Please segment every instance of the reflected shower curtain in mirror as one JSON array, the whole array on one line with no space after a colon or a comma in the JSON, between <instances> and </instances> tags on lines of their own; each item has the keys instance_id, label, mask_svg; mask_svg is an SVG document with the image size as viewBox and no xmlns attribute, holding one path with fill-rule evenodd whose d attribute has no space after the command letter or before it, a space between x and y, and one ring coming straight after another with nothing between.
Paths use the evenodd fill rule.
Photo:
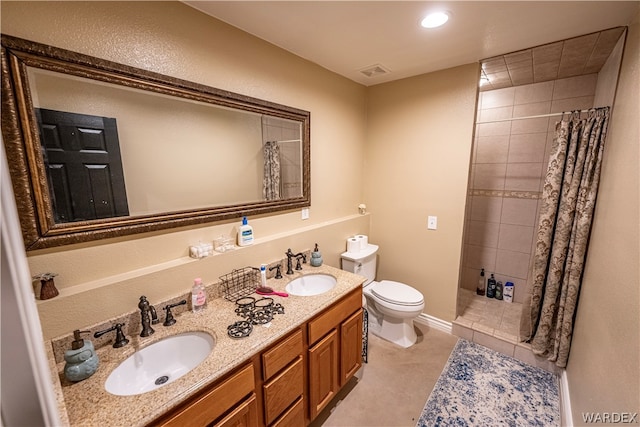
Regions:
<instances>
[{"instance_id":1,"label":"reflected shower curtain in mirror","mask_svg":"<svg viewBox=\"0 0 640 427\"><path fill-rule=\"evenodd\" d=\"M264 161L263 196L265 200L278 200L281 198L280 183L280 149L277 141L266 141L263 147Z\"/></svg>"},{"instance_id":2,"label":"reflected shower curtain in mirror","mask_svg":"<svg viewBox=\"0 0 640 427\"><path fill-rule=\"evenodd\" d=\"M570 348L574 320L598 187L603 151L609 116L609 107L588 110L588 118L580 119L580 112L566 113L556 127L556 132L543 189L532 274L532 283L523 307L520 334L523 341L529 341L535 354L546 358L560 367L566 366Z\"/></svg>"}]
</instances>

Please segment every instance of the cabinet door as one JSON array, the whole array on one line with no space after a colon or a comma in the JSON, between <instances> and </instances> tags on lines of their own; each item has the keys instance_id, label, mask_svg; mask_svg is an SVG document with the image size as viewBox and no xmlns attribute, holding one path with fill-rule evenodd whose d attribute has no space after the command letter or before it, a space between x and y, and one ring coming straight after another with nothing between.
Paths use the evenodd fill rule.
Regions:
<instances>
[{"instance_id":1,"label":"cabinet door","mask_svg":"<svg viewBox=\"0 0 640 427\"><path fill-rule=\"evenodd\" d=\"M309 396L310 418L313 420L332 399L339 390L338 379L338 334L335 329L313 347L309 349Z\"/></svg>"},{"instance_id":2,"label":"cabinet door","mask_svg":"<svg viewBox=\"0 0 640 427\"><path fill-rule=\"evenodd\" d=\"M255 393L250 398L240 404L229 414L220 421L213 426L215 427L258 427L257 404Z\"/></svg>"},{"instance_id":3,"label":"cabinet door","mask_svg":"<svg viewBox=\"0 0 640 427\"><path fill-rule=\"evenodd\" d=\"M340 357L341 361L340 376L340 386L342 387L357 371L362 365L362 349L363 311L361 309L341 324L341 348Z\"/></svg>"}]
</instances>

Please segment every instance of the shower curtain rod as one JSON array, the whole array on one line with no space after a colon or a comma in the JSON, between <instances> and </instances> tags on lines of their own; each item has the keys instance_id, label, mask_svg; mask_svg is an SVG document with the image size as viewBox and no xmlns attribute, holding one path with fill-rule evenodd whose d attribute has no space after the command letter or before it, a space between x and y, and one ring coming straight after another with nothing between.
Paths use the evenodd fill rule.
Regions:
<instances>
[{"instance_id":1,"label":"shower curtain rod","mask_svg":"<svg viewBox=\"0 0 640 427\"><path fill-rule=\"evenodd\" d=\"M476 124L481 124L501 122L507 121L518 120L528 119L541 118L557 116L561 116L566 113L572 113L570 112L560 112L558 113L551 113L539 115L528 116L500 119L481 121L476 122ZM588 109L586 110L580 110L580 113L585 113L589 111Z\"/></svg>"}]
</instances>

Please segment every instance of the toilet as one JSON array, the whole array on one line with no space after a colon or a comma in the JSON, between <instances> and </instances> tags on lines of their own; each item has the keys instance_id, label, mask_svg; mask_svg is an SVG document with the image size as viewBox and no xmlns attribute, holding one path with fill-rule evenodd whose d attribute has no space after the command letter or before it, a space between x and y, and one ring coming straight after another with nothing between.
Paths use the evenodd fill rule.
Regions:
<instances>
[{"instance_id":1,"label":"toilet","mask_svg":"<svg viewBox=\"0 0 640 427\"><path fill-rule=\"evenodd\" d=\"M363 305L369 313L369 328L374 334L406 349L416 343L417 337L412 321L421 314L424 308L424 297L419 291L403 283L387 280L375 281L378 245L369 244L357 252L345 252L341 254L342 262L342 269L365 277L366 280L363 285Z\"/></svg>"}]
</instances>

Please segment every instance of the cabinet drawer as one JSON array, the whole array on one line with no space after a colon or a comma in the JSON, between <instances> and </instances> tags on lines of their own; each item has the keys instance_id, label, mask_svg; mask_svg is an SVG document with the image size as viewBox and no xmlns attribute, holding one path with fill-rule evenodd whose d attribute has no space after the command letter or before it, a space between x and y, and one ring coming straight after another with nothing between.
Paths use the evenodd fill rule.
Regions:
<instances>
[{"instance_id":1,"label":"cabinet drawer","mask_svg":"<svg viewBox=\"0 0 640 427\"><path fill-rule=\"evenodd\" d=\"M230 413L220 421L213 426L215 427L236 427L240 426L247 427L258 427L257 402L255 394L252 394L250 398L240 404Z\"/></svg>"},{"instance_id":2,"label":"cabinet drawer","mask_svg":"<svg viewBox=\"0 0 640 427\"><path fill-rule=\"evenodd\" d=\"M263 386L264 391L265 413L266 423L269 424L272 422L303 393L303 369L302 356L298 356L298 359L291 365Z\"/></svg>"},{"instance_id":3,"label":"cabinet drawer","mask_svg":"<svg viewBox=\"0 0 640 427\"><path fill-rule=\"evenodd\" d=\"M353 313L362 307L362 288L360 287L308 323L308 338L310 346L325 335Z\"/></svg>"},{"instance_id":4,"label":"cabinet drawer","mask_svg":"<svg viewBox=\"0 0 640 427\"><path fill-rule=\"evenodd\" d=\"M302 331L298 329L298 330L266 352L262 356L262 361L263 379L267 380L286 366L296 358L302 354L303 347L302 336Z\"/></svg>"},{"instance_id":5,"label":"cabinet drawer","mask_svg":"<svg viewBox=\"0 0 640 427\"><path fill-rule=\"evenodd\" d=\"M298 401L287 410L271 427L299 427L305 425L304 410L304 397L299 397Z\"/></svg>"},{"instance_id":6,"label":"cabinet drawer","mask_svg":"<svg viewBox=\"0 0 640 427\"><path fill-rule=\"evenodd\" d=\"M206 426L218 418L248 395L254 391L254 371L252 363L239 370L230 377L209 391L197 397L186 406L173 414L160 425L165 426Z\"/></svg>"}]
</instances>

